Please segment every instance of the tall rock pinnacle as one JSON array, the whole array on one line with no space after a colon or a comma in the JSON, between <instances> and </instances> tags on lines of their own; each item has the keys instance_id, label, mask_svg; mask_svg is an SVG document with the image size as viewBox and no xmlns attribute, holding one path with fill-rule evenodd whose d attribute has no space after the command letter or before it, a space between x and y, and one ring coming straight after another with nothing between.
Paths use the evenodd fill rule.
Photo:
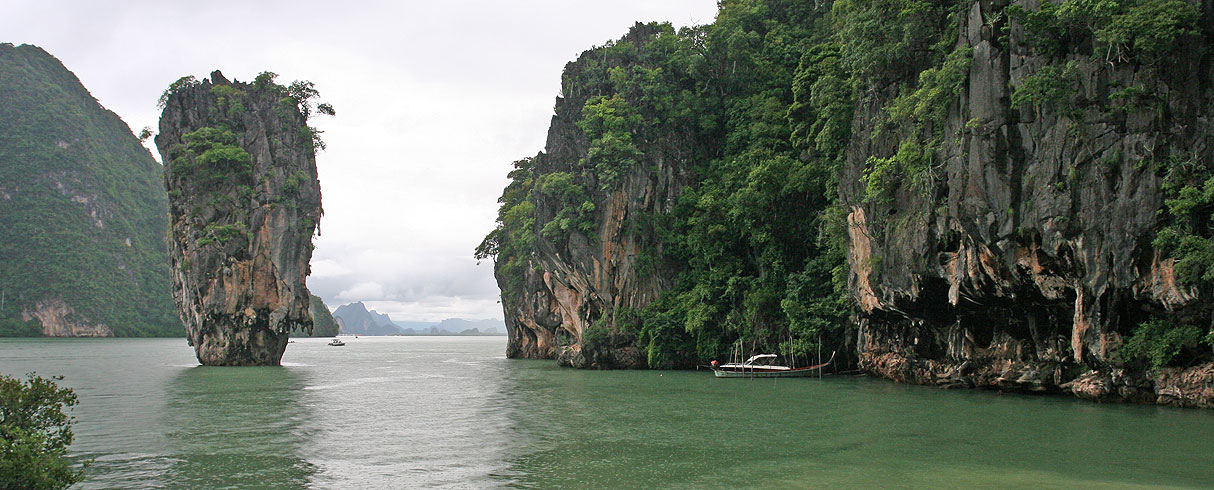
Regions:
<instances>
[{"instance_id":1,"label":"tall rock pinnacle","mask_svg":"<svg viewBox=\"0 0 1214 490\"><path fill-rule=\"evenodd\" d=\"M315 160L316 132L306 124L316 92L308 82L294 82L289 88L276 84L272 73L263 73L252 83L230 82L217 70L207 79L182 78L170 86L161 100L163 107L156 144L165 164L165 184L169 194L171 227L170 251L175 298L191 345L203 365L279 365L292 328L311 332L310 295L305 283L312 251L312 238L323 210ZM320 112L332 113L331 108L322 103Z\"/></svg>"}]
</instances>

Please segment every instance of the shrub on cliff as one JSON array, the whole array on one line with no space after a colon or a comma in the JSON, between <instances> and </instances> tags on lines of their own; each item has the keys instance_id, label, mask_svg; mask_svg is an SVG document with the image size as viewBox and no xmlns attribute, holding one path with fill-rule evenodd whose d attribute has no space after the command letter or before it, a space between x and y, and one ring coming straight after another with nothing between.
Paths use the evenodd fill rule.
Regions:
<instances>
[{"instance_id":1,"label":"shrub on cliff","mask_svg":"<svg viewBox=\"0 0 1214 490\"><path fill-rule=\"evenodd\" d=\"M67 447L72 443L74 436L72 429L74 418L63 412L77 405L78 400L73 390L59 387L56 383L63 377L45 378L30 373L27 380L0 375L0 489L46 490L66 488L84 479L83 467L76 467L67 455Z\"/></svg>"},{"instance_id":2,"label":"shrub on cliff","mask_svg":"<svg viewBox=\"0 0 1214 490\"><path fill-rule=\"evenodd\" d=\"M1207 335L1201 328L1191 325L1179 324L1162 319L1153 319L1140 325L1117 352L1117 356L1120 361L1130 363L1141 360L1147 362L1154 370L1192 360L1198 356L1198 351L1214 344L1214 334Z\"/></svg>"}]
</instances>

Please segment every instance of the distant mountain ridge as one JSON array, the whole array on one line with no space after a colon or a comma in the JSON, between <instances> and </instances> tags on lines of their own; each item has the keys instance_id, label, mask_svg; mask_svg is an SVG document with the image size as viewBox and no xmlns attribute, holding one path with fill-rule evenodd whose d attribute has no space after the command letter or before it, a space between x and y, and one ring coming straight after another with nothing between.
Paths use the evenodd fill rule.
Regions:
<instances>
[{"instance_id":1,"label":"distant mountain ridge","mask_svg":"<svg viewBox=\"0 0 1214 490\"><path fill-rule=\"evenodd\" d=\"M468 320L460 318L448 318L431 327L439 332L464 333L470 330L474 330L483 334L505 334L505 324L503 320L488 319L478 320Z\"/></svg>"},{"instance_id":2,"label":"distant mountain ridge","mask_svg":"<svg viewBox=\"0 0 1214 490\"><path fill-rule=\"evenodd\" d=\"M400 328L392 322L388 315L378 313L373 310L368 310L362 301L339 306L333 313L333 317L341 328L342 333L361 335L397 335L402 333Z\"/></svg>"},{"instance_id":3,"label":"distant mountain ridge","mask_svg":"<svg viewBox=\"0 0 1214 490\"><path fill-rule=\"evenodd\" d=\"M333 313L333 317L341 327L342 333L364 335L505 335L505 321L495 319L469 320L458 318L451 318L436 322L404 321L394 321L387 315L368 308L361 301L339 306Z\"/></svg>"}]
</instances>

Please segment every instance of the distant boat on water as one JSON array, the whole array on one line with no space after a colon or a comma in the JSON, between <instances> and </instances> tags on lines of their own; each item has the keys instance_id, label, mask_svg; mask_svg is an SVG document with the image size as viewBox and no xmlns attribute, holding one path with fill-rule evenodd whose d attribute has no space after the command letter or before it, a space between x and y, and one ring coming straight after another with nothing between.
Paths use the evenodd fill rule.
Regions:
<instances>
[{"instance_id":1,"label":"distant boat on water","mask_svg":"<svg viewBox=\"0 0 1214 490\"><path fill-rule=\"evenodd\" d=\"M339 339L335 337L332 341L327 344L327 345L332 346L345 346L345 343Z\"/></svg>"},{"instance_id":2,"label":"distant boat on water","mask_svg":"<svg viewBox=\"0 0 1214 490\"><path fill-rule=\"evenodd\" d=\"M820 374L822 369L833 362L836 353L832 352L830 359L823 363L811 366L798 368L774 364L778 356L774 354L761 354L753 356L742 363L733 363L719 364L714 360L710 366L716 377L735 378L769 378L792 377L807 377Z\"/></svg>"}]
</instances>

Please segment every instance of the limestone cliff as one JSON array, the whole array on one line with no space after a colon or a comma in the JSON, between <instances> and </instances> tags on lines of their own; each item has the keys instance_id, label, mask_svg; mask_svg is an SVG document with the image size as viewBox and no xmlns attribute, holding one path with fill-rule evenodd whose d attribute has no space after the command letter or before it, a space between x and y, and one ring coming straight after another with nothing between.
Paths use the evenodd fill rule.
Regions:
<instances>
[{"instance_id":1,"label":"limestone cliff","mask_svg":"<svg viewBox=\"0 0 1214 490\"><path fill-rule=\"evenodd\" d=\"M200 362L206 365L278 365L292 328L311 332L310 295L305 283L312 251L311 241L321 215L321 197L315 162L314 132L306 125L307 99L274 83L272 74L263 74L253 83L230 82L218 70L205 80L181 79L167 90L156 143L165 163L165 184L170 196L171 247L174 293L188 337Z\"/></svg>"},{"instance_id":2,"label":"limestone cliff","mask_svg":"<svg viewBox=\"0 0 1214 490\"><path fill-rule=\"evenodd\" d=\"M643 216L669 212L689 177L686 169L690 152L685 146L685 128L672 124L652 134L633 134L636 154L643 163L626 167L618 174L589 171L595 133L584 130L584 108L594 97L612 93L609 81L594 78L607 66L628 66L637 62L629 57L589 50L564 68L562 96L557 98L544 152L526 161L529 178L534 180L536 230L551 222L538 236L533 252L516 272L504 272L499 261L497 275L502 291L508 337L508 357L557 358L562 365L581 367L645 367L645 356L626 338L612 337L594 353L583 350L583 336L594 321L604 331L617 332L615 312L623 308L640 308L655 300L669 285L672 271L648 269L638 262L661 254L661 244L651 236L635 233L628 228ZM638 24L614 46L644 46L662 31L658 26Z\"/></svg>"},{"instance_id":3,"label":"limestone cliff","mask_svg":"<svg viewBox=\"0 0 1214 490\"><path fill-rule=\"evenodd\" d=\"M725 0L714 24L677 31L639 24L625 38L587 52L567 67L544 154L517 162L501 201L498 226L477 252L494 259L510 335L509 356L558 358L563 365L586 367L683 367L738 353L778 352L793 361L824 347L869 373L904 382L1062 393L1088 398L1214 407L1214 334L1210 329L1214 288L1214 129L1209 115L1214 105L1214 16L1209 2L1174 0L1095 1L977 0L802 2L779 0Z\"/></svg>"},{"instance_id":4,"label":"limestone cliff","mask_svg":"<svg viewBox=\"0 0 1214 490\"><path fill-rule=\"evenodd\" d=\"M1197 165L1208 165L1214 157L1210 86L1214 79L1207 40L1198 35L1179 36L1171 56L1130 59L1089 40L1046 55L1040 46L1043 34L1030 32L1005 2L967 2L955 19L955 47L965 81L956 95L945 100L947 115L934 130L945 137L917 187L908 178L874 199L871 188L874 159L900 154L900 145L920 135L879 130L888 110L911 78L876 87L859 100L839 192L848 212L850 283L857 308L858 348L862 369L894 380L917 383L1072 393L1085 398L1148 401L1177 405L1214 406L1212 364L1147 372L1124 365L1114 355L1136 326L1154 315L1208 326L1212 303L1196 287L1179 284L1173 261L1151 245L1164 216L1163 161L1182 157ZM1012 104L1037 88L1046 72L1063 86L1033 103ZM1037 2L1025 2L1029 13L1038 10Z\"/></svg>"},{"instance_id":5,"label":"limestone cliff","mask_svg":"<svg viewBox=\"0 0 1214 490\"><path fill-rule=\"evenodd\" d=\"M590 50L566 66L544 153L516 162L501 201L497 227L476 250L479 258L493 257L510 337L509 356L557 358L562 365L597 368L686 368L746 351L777 352L803 364L825 344L827 353L841 342L844 290L842 240L824 240L834 198L832 170L838 149L812 156L791 141L795 74L828 23L831 6L791 0L728 0L712 25L677 30L669 24L635 24L625 36Z\"/></svg>"}]
</instances>

